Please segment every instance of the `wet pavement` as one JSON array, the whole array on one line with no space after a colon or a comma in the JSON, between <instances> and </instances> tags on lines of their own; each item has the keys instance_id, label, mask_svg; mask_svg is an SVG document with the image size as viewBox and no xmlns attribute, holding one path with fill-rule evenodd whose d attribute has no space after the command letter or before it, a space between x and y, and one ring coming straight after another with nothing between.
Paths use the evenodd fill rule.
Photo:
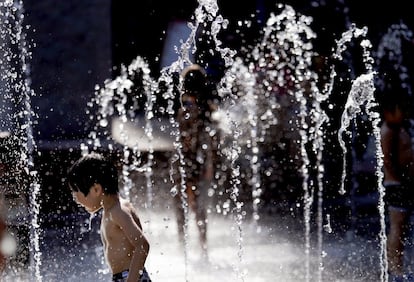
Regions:
<instances>
[{"instance_id":1,"label":"wet pavement","mask_svg":"<svg viewBox=\"0 0 414 282\"><path fill-rule=\"evenodd\" d=\"M212 208L208 216L208 261L203 259L198 241L198 235L193 214L189 217L188 247L184 248L183 243L178 241L177 228L169 184L165 185L169 170L164 167L154 170L155 178L149 194L146 185L146 178L142 172L131 176L135 186L131 190L131 196L139 212L144 231L151 244L150 254L147 259L146 267L153 281L184 282L202 282L207 281L246 282L333 281L353 281L376 282L381 281L380 243L378 239L379 223L376 192L357 199L359 204L349 208L346 199L339 201L324 201L325 213L331 213L330 224L332 232L322 231L322 249L317 248L318 231L314 224L314 213L312 213L309 242L309 257L306 253L306 239L302 213L294 210L300 202L276 206L276 204L260 210L260 220L253 221L246 201L243 209L246 213L240 225L236 223L232 214L216 214ZM92 218L85 212L80 211L74 214L65 214L53 212L41 216L42 221L40 281L110 281L111 275L104 261L99 232L99 216ZM2 281L37 281L33 272L27 269L9 267L0 279ZM210 208L215 207L223 199L215 198L206 203ZM407 260L414 266L414 252L411 248ZM164 165L168 161L158 162ZM61 199L63 204L68 199ZM317 251L322 250L322 257Z\"/></svg>"},{"instance_id":2,"label":"wet pavement","mask_svg":"<svg viewBox=\"0 0 414 282\"><path fill-rule=\"evenodd\" d=\"M208 241L209 258L207 263L202 257L197 238L197 233L194 218L190 216L188 237L187 260L183 245L178 242L177 229L174 215L167 209L156 211L141 210L141 218L145 232L151 244L150 254L147 260L146 267L153 281L192 281L197 282L212 281L247 281L251 282L290 281L380 281L379 242L374 238L324 232L323 253L323 268L318 270L318 259L316 247L317 232L312 231L310 240L311 244L309 260L306 255L304 226L297 224L293 218L272 215L262 216L258 222L246 219L239 225L229 216L209 214ZM92 218L90 231L88 215L82 214L65 221L69 225L43 231L42 242L42 264L41 269L42 281L110 281L110 274L103 260L102 249L98 232L99 217ZM26 270L13 271L9 268L1 281L36 281L32 274Z\"/></svg>"}]
</instances>

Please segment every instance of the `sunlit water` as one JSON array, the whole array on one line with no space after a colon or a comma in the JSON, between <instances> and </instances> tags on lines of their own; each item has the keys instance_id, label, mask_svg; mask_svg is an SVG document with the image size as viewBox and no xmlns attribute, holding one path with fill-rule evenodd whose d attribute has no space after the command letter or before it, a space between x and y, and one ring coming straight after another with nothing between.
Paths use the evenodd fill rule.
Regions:
<instances>
[{"instance_id":1,"label":"sunlit water","mask_svg":"<svg viewBox=\"0 0 414 282\"><path fill-rule=\"evenodd\" d=\"M146 233L151 244L151 249L146 265L153 281L185 281L185 272L187 271L187 281L201 282L214 280L221 281L240 281L238 274L234 272L234 263L238 263L238 258L233 219L214 215L209 215L208 247L209 263L202 261L195 224L190 224L189 232L188 263L186 271L183 253L183 247L178 240L174 214L165 210L140 213L144 230L152 230ZM274 281L305 281L306 270L304 266L306 259L304 252L303 227L297 224L293 218L269 217L263 216L255 225L251 220L242 223L244 252L242 264L238 267L244 272L245 281L263 282ZM103 259L102 249L97 232L97 217L92 224L92 230L88 232L86 220L83 230L76 228L71 232L67 232L63 229L48 230L43 246L42 281L107 281L111 278ZM324 247L324 252L327 258L323 274L324 281L379 281L377 246L378 242L370 241L365 238L355 239L350 242L340 238L327 238ZM2 281L29 281L30 274L21 271L14 275L10 273L4 276ZM319 260L315 257L310 259L313 266ZM257 234L257 223L261 227L261 232ZM315 276L310 281L317 281Z\"/></svg>"},{"instance_id":2,"label":"sunlit water","mask_svg":"<svg viewBox=\"0 0 414 282\"><path fill-rule=\"evenodd\" d=\"M315 79L309 69L312 52L312 45L299 40L299 34L306 35L308 40L314 36L308 28L309 19L305 17L296 18L295 12L289 7L280 15L272 16L265 31L265 41L267 32L273 32L272 27L287 19L291 21L285 26L293 28L274 34L279 41L286 40L288 58L271 52L276 64L269 70L264 59L269 58L269 54L261 52L260 48L252 50L256 63L254 71L268 76L269 89L279 83L281 88L286 86L285 74L281 71L287 64L296 82L290 94L297 120L291 122L299 140L298 149L301 153L303 184L297 189L304 189L305 218L282 217L259 214L261 183L259 168L260 144L266 134L266 130L280 121L285 104L270 99L265 107L257 101L269 99L268 92L255 92L254 75L251 66L245 66L233 58L235 52L222 46L216 35L228 23L219 15L216 1L199 1L200 5L195 12L195 24L191 26L192 33L179 49L177 61L162 71L159 81L152 80L148 66L139 57L129 66L123 69L120 76L112 81L106 81L101 89L98 85L95 98L89 105L91 109L88 114L97 121L97 126L90 136L90 140L82 146L83 152L101 147L102 136L100 128L110 128L112 117L119 118L118 128L123 146L123 193L129 199L134 184L130 176L137 171L145 174L146 194L140 196L146 200L142 205L141 219L152 248L146 266L154 281L322 281L377 281L386 279L385 244L385 222L380 169L382 165L378 131L373 131L377 151L380 201L381 229L379 239L355 238L350 242L331 232L329 215L322 215L322 204L323 186L309 186L308 171L310 164L304 145L312 140L314 153L318 156L319 182L323 172L320 155L323 145L319 139L311 134L318 135L326 117L318 104L329 96L331 89L324 93L314 92L313 112L307 112L305 94L299 81L310 81ZM219 93L228 98L229 105L225 110L226 123L230 123L232 139L223 147L222 153L230 163L232 188L230 192L230 199L235 208L224 213L210 213L208 217L208 244L209 258L207 262L202 259L192 215L186 217L188 238L187 242L178 242L176 231L175 214L164 205L158 208L156 196L160 192L151 184L155 176L152 170L154 101L161 82L167 84L167 90L163 98L170 99L167 108L157 111L169 115L170 126L173 130L174 146L177 160L182 159L171 102L174 98L171 88L173 73L181 71L186 65L191 63L189 53L193 51L195 33L199 25L207 21L212 21L211 34L216 43L216 51L220 53L227 67L232 67L238 77L230 71L221 83ZM44 230L40 239L38 231L37 172L32 169L32 153L36 148L30 131L33 114L30 107L30 82L23 76L18 84L25 96L22 116L28 122L21 128L23 133L22 141L27 171L35 179L31 185L32 228L31 234L32 261L30 270L7 270L3 281L35 280L50 281L100 281L110 279L110 274L104 261L98 231L99 217L91 219L83 214L75 216L65 228ZM371 68L373 61L365 47L370 47L370 42L364 39L362 44L367 73L355 79L345 109L339 134L346 133L353 118L362 111L360 107L364 105L374 126L378 125L378 115L369 111L373 107L374 75ZM147 163L141 163L138 143L132 145L127 129L128 123L138 118L132 110L125 107L136 81L128 79L137 73L141 75L142 93L146 94L144 131L149 145L149 157ZM245 216L245 204L239 200L240 168L237 163L247 143L253 177L251 182L253 201L252 220ZM355 28L345 33L338 44L338 58L346 48L345 44L365 33L364 29ZM311 233L311 209L315 188L319 201L316 234ZM232 93L230 78L239 79L245 92L243 96ZM240 102L246 102L244 110L249 119L242 121L238 119ZM21 64L26 69L27 50L25 45L19 45L22 54ZM305 120L308 114L317 114L312 116L314 128L309 128ZM99 106L99 113L92 112L93 106ZM25 69L23 73L29 77L29 71ZM177 189L184 189L183 181ZM261 116L254 114L261 109ZM171 187L164 187L168 194ZM276 119L274 112L281 114ZM21 23L17 20L17 26L21 28ZM41 239L41 251L38 245ZM340 192L345 193L342 186Z\"/></svg>"}]
</instances>

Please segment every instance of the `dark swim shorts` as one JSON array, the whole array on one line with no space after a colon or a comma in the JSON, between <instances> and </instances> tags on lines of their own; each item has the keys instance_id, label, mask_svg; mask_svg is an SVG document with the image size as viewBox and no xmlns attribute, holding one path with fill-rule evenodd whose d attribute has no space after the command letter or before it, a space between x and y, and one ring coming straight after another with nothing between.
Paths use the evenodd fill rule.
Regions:
<instances>
[{"instance_id":1,"label":"dark swim shorts","mask_svg":"<svg viewBox=\"0 0 414 282\"><path fill-rule=\"evenodd\" d=\"M125 270L119 273L113 274L112 279L112 281L117 282L122 282L126 281L129 271L127 270ZM151 280L145 268L144 269L142 274L141 274L139 279L138 282L151 282Z\"/></svg>"},{"instance_id":2,"label":"dark swim shorts","mask_svg":"<svg viewBox=\"0 0 414 282\"><path fill-rule=\"evenodd\" d=\"M408 185L396 184L390 185L385 185L385 195L384 199L385 203L389 207L397 208L405 210L411 210L414 206L414 188Z\"/></svg>"}]
</instances>

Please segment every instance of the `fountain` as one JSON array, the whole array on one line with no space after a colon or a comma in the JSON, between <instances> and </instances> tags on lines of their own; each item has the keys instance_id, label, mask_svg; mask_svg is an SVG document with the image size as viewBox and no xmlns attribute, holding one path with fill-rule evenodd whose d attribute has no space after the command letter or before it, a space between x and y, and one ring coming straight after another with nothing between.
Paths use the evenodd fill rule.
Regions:
<instances>
[{"instance_id":1,"label":"fountain","mask_svg":"<svg viewBox=\"0 0 414 282\"><path fill-rule=\"evenodd\" d=\"M339 37L332 57L341 62L348 46L358 41L365 72L352 78L351 89L347 91L337 135L343 155L341 184L336 192L339 197L349 193L345 187L348 163L346 158L348 146L344 136L351 135L350 125L360 115L367 115L373 129L376 170L379 197L378 204L380 232L377 240L373 240L367 245L363 238L354 237L352 243L341 245L340 234L336 235L331 223L335 215L325 212L324 165L324 129L330 121L324 105L332 103L331 95L335 90L336 68L330 65L329 79L324 89L319 89L318 76L314 68L314 60L317 55L311 42L318 36L310 27L313 18L298 13L290 5L278 5L267 20L261 34L262 38L256 45L246 47L247 56L241 57L219 39L220 32L226 29L229 23L219 12L219 6L215 0L200 0L189 25L191 35L177 46L177 60L161 70L158 78L154 77L145 58L138 56L128 65L121 68L117 77L105 81L95 87L95 95L87 104L87 118L95 124L87 138L77 149L81 154L93 150L102 151L116 157L120 164L123 196L134 200L143 214L144 226L152 245L147 267L153 279L175 281L210 281L213 273L237 281L268 281L272 279L314 281L333 280L342 275L356 279L369 274L377 280L387 281L385 242L384 190L382 186L382 154L379 139L379 116L375 111L375 62L370 53L371 45L366 28L359 28L353 25ZM90 274L97 280L109 279L110 275L102 259L102 250L97 239L95 224L100 215L88 217L85 228L72 221L72 230L64 228L62 238L82 250L69 258L71 269L67 274L59 273L62 262L51 250L40 251L39 241L51 235L45 234L41 238L38 195L42 185L33 165L37 150L32 131L36 116L31 108L31 97L36 94L31 90L29 61L30 55L22 28L23 2L6 1L0 8L1 23L15 23L16 27L7 26L8 33L2 36L1 52L9 56L16 50L19 55L16 65L1 64L2 88L7 90L1 105L2 116L11 117L12 125L0 123L17 138L19 166L26 178L21 180L24 188L29 186L30 228L30 259L28 271L9 269L5 278L14 279L24 272L36 281L83 278ZM209 240L210 263L203 265L197 259L193 229L189 223L194 221L183 198L182 202L185 213L185 242L180 246L172 227L171 194L175 194L178 188L185 192L185 171L181 170L180 183L172 183L169 162L176 162L180 165L183 161L178 127L175 117L182 83L177 75L187 66L193 63L192 58L197 51L197 39L201 30L211 38L212 48L208 51L221 57L225 73L216 86L219 109L212 115L217 125L216 131L220 139L219 150L221 161L216 180L208 189ZM285 217L274 213L270 217L265 213L267 206L278 203L264 203L270 177L277 180L276 185L287 182L295 199L282 199L279 205L290 204ZM353 259L358 263L366 262L363 250L370 250L374 255L368 266L357 267L362 273L355 272L355 263L339 269L335 267ZM83 273L85 263L96 269L96 274ZM54 248L50 247L66 254L61 246ZM340 243L332 243L333 234ZM401 62L396 61L395 66L402 67ZM71 235L80 231L80 237ZM334 253L341 248L342 254Z\"/></svg>"},{"instance_id":2,"label":"fountain","mask_svg":"<svg viewBox=\"0 0 414 282\"><path fill-rule=\"evenodd\" d=\"M1 42L2 59L1 64L1 75L3 94L2 110L6 111L6 122L2 122L2 130L5 134L2 139L2 163L7 166L2 176L2 203L7 206L1 208L6 210L6 222L11 239L4 244L3 253L10 255L18 252L16 256L20 259L19 264L29 264L32 276L37 281L41 280L40 267L41 263L40 258L41 254L39 240L40 236L39 225L39 215L40 205L37 201L40 189L37 171L34 167L34 155L36 148L32 132L34 113L31 107L31 98L34 94L30 84L30 68L28 62L30 58L30 47L26 41L25 34L23 28L24 10L22 1L6 1L1 4L0 16L2 25ZM26 240L28 231L30 235L30 243ZM24 188L29 186L29 192ZM17 243L19 248L13 246ZM18 233L22 237L17 237Z\"/></svg>"}]
</instances>

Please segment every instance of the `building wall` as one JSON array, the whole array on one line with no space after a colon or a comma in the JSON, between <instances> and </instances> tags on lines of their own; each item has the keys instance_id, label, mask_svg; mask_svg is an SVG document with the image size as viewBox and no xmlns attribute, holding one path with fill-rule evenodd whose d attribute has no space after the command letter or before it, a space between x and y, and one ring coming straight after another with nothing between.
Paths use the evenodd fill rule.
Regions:
<instances>
[{"instance_id":1,"label":"building wall","mask_svg":"<svg viewBox=\"0 0 414 282\"><path fill-rule=\"evenodd\" d=\"M31 65L31 71L32 87L36 94L33 100L33 108L38 116L35 128L36 137L41 145L44 140L48 141L52 140L56 141L75 140L85 138L93 126L86 113L87 103L93 97L95 85L103 85L103 81L111 77L111 0L92 0L88 1L76 0L69 1L37 0L24 1L27 30L28 40L32 52Z\"/></svg>"}]
</instances>

